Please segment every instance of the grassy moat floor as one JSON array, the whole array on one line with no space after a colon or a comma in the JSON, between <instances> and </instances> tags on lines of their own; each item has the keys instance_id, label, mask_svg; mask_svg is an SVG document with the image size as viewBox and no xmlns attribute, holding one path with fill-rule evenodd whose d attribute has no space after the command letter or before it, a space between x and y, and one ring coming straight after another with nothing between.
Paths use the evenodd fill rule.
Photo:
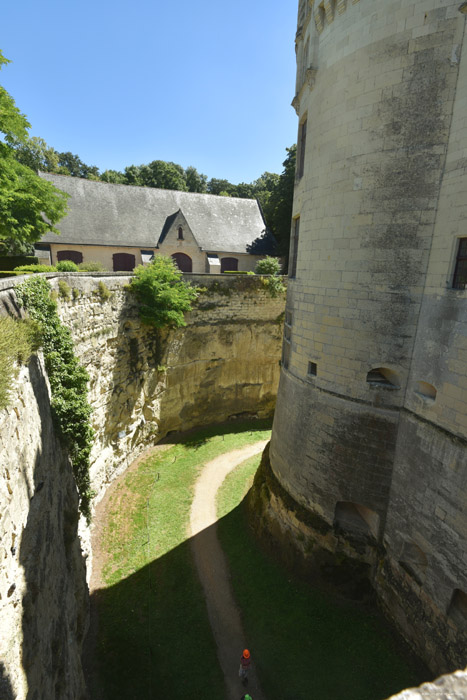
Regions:
<instances>
[{"instance_id":1,"label":"grassy moat floor","mask_svg":"<svg viewBox=\"0 0 467 700\"><path fill-rule=\"evenodd\" d=\"M237 422L181 436L176 444L167 446L123 475L109 499L100 547L103 566L101 588L92 595L94 626L91 636L94 648L94 668L88 680L92 700L171 699L225 698L224 680L218 662L201 586L192 560L187 531L194 484L204 464L216 456L269 437L270 424ZM262 552L248 528L242 501L260 461L260 454L238 467L225 481L218 495L219 535L231 569L232 584L261 683L268 700L379 700L422 681L378 614L332 598L296 579Z\"/></svg>"}]
</instances>

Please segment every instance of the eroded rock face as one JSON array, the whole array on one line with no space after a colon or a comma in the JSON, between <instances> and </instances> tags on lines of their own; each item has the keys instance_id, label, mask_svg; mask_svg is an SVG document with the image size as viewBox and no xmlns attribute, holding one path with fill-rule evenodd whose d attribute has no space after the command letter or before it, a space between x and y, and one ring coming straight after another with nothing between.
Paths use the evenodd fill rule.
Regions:
<instances>
[{"instance_id":1,"label":"eroded rock face","mask_svg":"<svg viewBox=\"0 0 467 700\"><path fill-rule=\"evenodd\" d=\"M93 488L102 496L108 483L140 452L173 430L182 430L244 414L264 417L273 413L279 370L283 298L271 299L257 278L215 280L205 276L196 282L212 288L201 296L196 308L187 318L187 328L158 333L141 325L133 298L123 289L129 278L113 275L103 276L111 295L107 300L97 293L100 276L64 276L74 293L74 301L59 301L60 316L73 332L76 353L91 375L89 396L93 409L93 424L96 432L91 471ZM90 570L89 533L81 522L82 540L78 539L78 499L71 466L55 434L50 409L50 392L40 354L21 370L11 389L11 405L0 413L0 700L84 700L86 694L81 664L81 647L87 624L88 606L85 559ZM10 313L18 313L10 280L0 282L0 304ZM58 276L50 284L58 288Z\"/></svg>"},{"instance_id":2,"label":"eroded rock face","mask_svg":"<svg viewBox=\"0 0 467 700\"><path fill-rule=\"evenodd\" d=\"M80 293L76 300L60 303L60 315L73 333L76 352L91 376L89 397L93 410L93 426L96 432L91 471L92 485L100 497L107 484L140 452L172 431L179 431L245 414L263 418L273 413L278 386L284 297L271 298L257 277L196 276L188 276L195 283L207 289L199 298L192 312L186 315L187 326L181 329L157 331L141 324L134 298L124 288L128 278L112 276L102 278L113 296L103 302L97 292L97 277L70 277L67 282Z\"/></svg>"},{"instance_id":3,"label":"eroded rock face","mask_svg":"<svg viewBox=\"0 0 467 700\"><path fill-rule=\"evenodd\" d=\"M51 419L49 390L44 368L40 358L32 358L28 367L22 369L11 390L12 404L1 413L0 434L0 666L0 696L2 700L55 698L75 700L86 696L80 658L82 641L86 630L88 599L84 562L77 533L78 517L77 510L78 500L70 462L59 444Z\"/></svg>"}]
</instances>

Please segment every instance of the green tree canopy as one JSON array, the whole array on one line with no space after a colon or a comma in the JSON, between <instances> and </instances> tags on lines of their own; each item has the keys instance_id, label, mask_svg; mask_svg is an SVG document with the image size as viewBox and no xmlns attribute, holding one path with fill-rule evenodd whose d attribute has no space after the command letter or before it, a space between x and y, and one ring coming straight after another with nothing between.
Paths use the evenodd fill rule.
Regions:
<instances>
[{"instance_id":1,"label":"green tree canopy","mask_svg":"<svg viewBox=\"0 0 467 700\"><path fill-rule=\"evenodd\" d=\"M283 163L284 168L267 200L263 205L263 209L266 220L277 242L277 253L287 259L289 251L292 212L295 177L296 153L296 144L286 149L287 153L287 157Z\"/></svg>"},{"instance_id":2,"label":"green tree canopy","mask_svg":"<svg viewBox=\"0 0 467 700\"><path fill-rule=\"evenodd\" d=\"M9 251L21 250L22 246L36 242L49 230L59 234L54 225L65 215L67 195L39 177L31 168L19 162L15 157L15 145L27 144L30 124L16 106L14 100L4 88L0 86L0 132L5 140L0 142L0 243L3 249ZM0 68L9 62L0 51Z\"/></svg>"},{"instance_id":3,"label":"green tree canopy","mask_svg":"<svg viewBox=\"0 0 467 700\"><path fill-rule=\"evenodd\" d=\"M194 166L188 166L185 172L185 176L187 188L189 192L203 193L207 193L207 176L198 172Z\"/></svg>"}]
</instances>

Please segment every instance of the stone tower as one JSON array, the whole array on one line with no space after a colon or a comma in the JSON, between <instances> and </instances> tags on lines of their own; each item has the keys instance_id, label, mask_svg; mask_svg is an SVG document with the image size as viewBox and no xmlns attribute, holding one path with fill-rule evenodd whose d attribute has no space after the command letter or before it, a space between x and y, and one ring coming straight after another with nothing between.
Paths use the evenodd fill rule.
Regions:
<instances>
[{"instance_id":1,"label":"stone tower","mask_svg":"<svg viewBox=\"0 0 467 700\"><path fill-rule=\"evenodd\" d=\"M317 567L323 556L342 556L366 566L382 607L435 673L467 665L467 186L467 52L465 17L455 0L300 0L296 40L297 80L293 103L299 118L297 164L282 370L270 454L273 481L289 500L270 498L268 515ZM291 516L290 496L307 521L306 527Z\"/></svg>"}]
</instances>

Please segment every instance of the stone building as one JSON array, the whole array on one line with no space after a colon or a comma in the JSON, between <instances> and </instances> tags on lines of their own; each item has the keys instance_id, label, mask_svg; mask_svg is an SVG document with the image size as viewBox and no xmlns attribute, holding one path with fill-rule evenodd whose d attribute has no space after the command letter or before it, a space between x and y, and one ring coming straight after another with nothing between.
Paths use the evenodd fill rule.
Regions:
<instances>
[{"instance_id":1,"label":"stone building","mask_svg":"<svg viewBox=\"0 0 467 700\"><path fill-rule=\"evenodd\" d=\"M41 172L42 177L70 195L68 202L69 212L58 225L61 235L48 233L36 247L36 255L43 261L54 263L65 259L77 262L100 261L108 271L131 271L136 265L148 262L157 254L172 256L182 271L195 273L254 270L257 260L264 256L249 254L249 247L262 236L266 228L259 203L255 200L113 184Z\"/></svg>"},{"instance_id":2,"label":"stone building","mask_svg":"<svg viewBox=\"0 0 467 700\"><path fill-rule=\"evenodd\" d=\"M263 499L262 523L296 547L314 571L329 571L338 560L358 565L368 573L381 607L435 674L467 665L467 289L467 45L464 39L466 2L439 0L300 0L296 40L297 80L293 103L299 118L297 167L281 378L270 451L269 500Z\"/></svg>"}]
</instances>

